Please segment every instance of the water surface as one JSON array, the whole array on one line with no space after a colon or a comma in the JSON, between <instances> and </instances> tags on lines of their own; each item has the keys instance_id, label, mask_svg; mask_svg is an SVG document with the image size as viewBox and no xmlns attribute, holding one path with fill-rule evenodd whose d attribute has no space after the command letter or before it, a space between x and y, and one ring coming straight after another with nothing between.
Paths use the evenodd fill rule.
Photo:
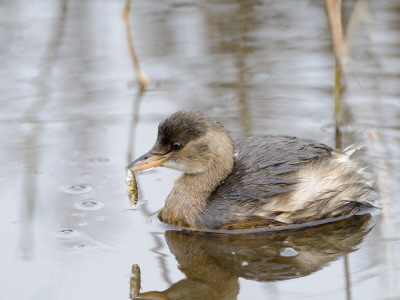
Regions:
<instances>
[{"instance_id":1,"label":"water surface","mask_svg":"<svg viewBox=\"0 0 400 300\"><path fill-rule=\"evenodd\" d=\"M225 125L234 138L258 134L285 134L318 140L332 146L336 145L333 109L334 64L329 27L323 1L133 1L130 16L133 40L142 68L152 83L141 96L134 75L122 13L123 3L116 1L48 1L2 0L0 4L0 37L1 49L0 72L0 125L1 147L0 194L2 206L0 212L2 244L0 259L0 299L129 299L132 264L137 264L141 271L141 292L162 291L190 281L190 268L180 271L177 266L204 266L203 271L193 271L206 281L211 279L206 267L218 261L216 274L231 284L228 299L398 299L400 295L400 87L400 3L395 0L367 2L352 40L352 58L348 64L343 93L343 109L342 144L363 143L368 145L356 155L382 191L378 203L383 210L365 225L347 224L348 231L330 229L332 234L311 231L301 234L268 236L268 242L264 244L256 237L195 236L172 231L157 222L154 215L162 206L178 173L167 169L154 170L138 175L140 199L137 209L130 209L125 189L124 165L150 148L155 140L158 122L178 109L193 109L207 112ZM182 252L180 244L207 251L202 261L194 261ZM345 1L343 10L346 23L357 6L355 1ZM322 237L327 242L315 246L313 236ZM300 262L309 262L310 269L299 268Z\"/></svg>"}]
</instances>

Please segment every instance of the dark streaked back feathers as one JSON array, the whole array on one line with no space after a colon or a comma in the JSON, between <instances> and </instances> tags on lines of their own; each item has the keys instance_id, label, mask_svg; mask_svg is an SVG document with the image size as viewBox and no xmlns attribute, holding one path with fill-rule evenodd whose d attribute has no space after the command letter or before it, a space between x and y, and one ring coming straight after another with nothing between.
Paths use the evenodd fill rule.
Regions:
<instances>
[{"instance_id":1,"label":"dark streaked back feathers","mask_svg":"<svg viewBox=\"0 0 400 300\"><path fill-rule=\"evenodd\" d=\"M230 219L234 222L234 216L243 214L248 215L251 210L259 208L262 205L271 201L271 197L283 194L292 191L291 187L299 181L292 175L304 164L319 160L328 159L331 155L333 149L323 144L310 140L302 139L286 136L255 136L248 138L242 138L235 141L235 164L232 172L211 195L208 201L208 208L205 214L211 216L206 220L212 226L219 227L224 224L217 224L219 220L226 220ZM229 211L225 210L229 205ZM218 218L214 217L219 214Z\"/></svg>"},{"instance_id":2,"label":"dark streaked back feathers","mask_svg":"<svg viewBox=\"0 0 400 300\"><path fill-rule=\"evenodd\" d=\"M332 148L314 141L285 136L256 136L249 138L242 138L235 141L236 155L235 163L233 171L219 188L214 191L213 195L222 195L231 199L245 201L250 200L249 198L256 199L263 202L268 202L267 198L279 194L290 191L289 186L297 182L289 177L287 173L298 170L302 164L318 159L323 159L331 156Z\"/></svg>"}]
</instances>

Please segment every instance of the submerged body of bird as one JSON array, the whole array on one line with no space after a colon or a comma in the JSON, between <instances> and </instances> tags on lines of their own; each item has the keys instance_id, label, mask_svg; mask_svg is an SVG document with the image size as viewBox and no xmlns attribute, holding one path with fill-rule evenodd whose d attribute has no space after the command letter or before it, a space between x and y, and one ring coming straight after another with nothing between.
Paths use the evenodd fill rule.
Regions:
<instances>
[{"instance_id":1,"label":"submerged body of bird","mask_svg":"<svg viewBox=\"0 0 400 300\"><path fill-rule=\"evenodd\" d=\"M128 169L126 169L127 191L129 199L129 204L130 202L131 207L136 207L136 206L138 202L138 191L136 179L132 170Z\"/></svg>"},{"instance_id":2,"label":"submerged body of bird","mask_svg":"<svg viewBox=\"0 0 400 300\"><path fill-rule=\"evenodd\" d=\"M135 172L162 166L184 172L176 181L173 188L166 200L165 205L160 216L163 221L171 225L194 229L209 229L216 230L247 229L308 223L362 213L372 207L373 188L359 166L350 157L352 151L340 151L315 141L286 136L256 136L232 140L222 125L201 112L188 112L180 111L172 115L160 123L156 143L149 151L126 167Z\"/></svg>"}]
</instances>

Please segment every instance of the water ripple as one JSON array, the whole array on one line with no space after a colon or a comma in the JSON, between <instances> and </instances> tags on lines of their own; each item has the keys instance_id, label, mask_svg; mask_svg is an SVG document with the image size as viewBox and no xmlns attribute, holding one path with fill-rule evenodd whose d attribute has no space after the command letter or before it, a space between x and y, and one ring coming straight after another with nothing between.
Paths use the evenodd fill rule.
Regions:
<instances>
[{"instance_id":1,"label":"water ripple","mask_svg":"<svg viewBox=\"0 0 400 300\"><path fill-rule=\"evenodd\" d=\"M92 186L85 184L77 184L71 186L62 188L63 191L68 194L81 194L86 193L92 190Z\"/></svg>"},{"instance_id":2,"label":"water ripple","mask_svg":"<svg viewBox=\"0 0 400 300\"><path fill-rule=\"evenodd\" d=\"M57 231L57 235L60 237L65 238L71 238L75 237L80 233L74 229L70 228L64 228L66 229L61 229Z\"/></svg>"},{"instance_id":3,"label":"water ripple","mask_svg":"<svg viewBox=\"0 0 400 300\"><path fill-rule=\"evenodd\" d=\"M86 200L86 201L79 203L75 204L75 207L81 210L97 210L101 209L104 205L102 202L98 202L93 200Z\"/></svg>"}]
</instances>

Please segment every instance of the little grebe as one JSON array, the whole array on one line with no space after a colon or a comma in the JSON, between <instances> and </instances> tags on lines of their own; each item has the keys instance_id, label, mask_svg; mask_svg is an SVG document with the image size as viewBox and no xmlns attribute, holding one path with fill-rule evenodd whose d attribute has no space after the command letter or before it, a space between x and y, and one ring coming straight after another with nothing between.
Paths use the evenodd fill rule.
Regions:
<instances>
[{"instance_id":1,"label":"little grebe","mask_svg":"<svg viewBox=\"0 0 400 300\"><path fill-rule=\"evenodd\" d=\"M348 153L333 149L315 141L286 136L256 136L233 141L220 123L199 112L178 111L159 124L157 140L151 150L127 166L134 172L161 166L185 172L176 180L172 190L167 198L161 216L162 220L172 225L200 229L242 229L299 224L354 214L371 206L368 197L372 189L356 164L350 160Z\"/></svg>"}]
</instances>

